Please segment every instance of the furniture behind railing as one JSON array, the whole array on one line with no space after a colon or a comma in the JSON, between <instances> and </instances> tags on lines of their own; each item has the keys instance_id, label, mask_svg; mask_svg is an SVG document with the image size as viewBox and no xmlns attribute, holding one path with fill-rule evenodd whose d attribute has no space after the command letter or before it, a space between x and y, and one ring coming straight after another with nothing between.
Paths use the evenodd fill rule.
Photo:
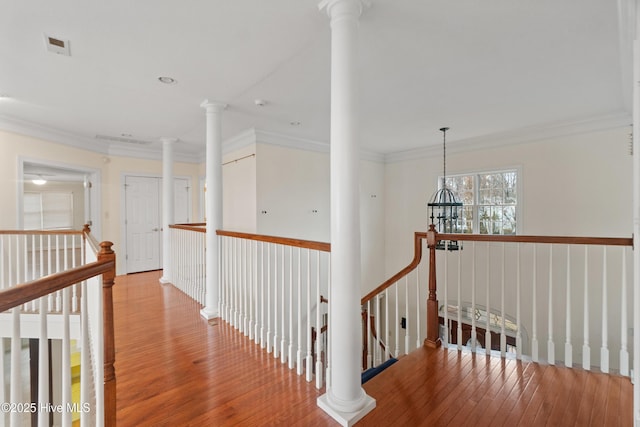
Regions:
<instances>
[{"instance_id":1,"label":"furniture behind railing","mask_svg":"<svg viewBox=\"0 0 640 427\"><path fill-rule=\"evenodd\" d=\"M54 425L70 426L77 418L81 425L115 425L115 387L112 288L115 275L115 255L111 248L111 242L96 243L87 226L84 231L0 231L0 355L0 402L4 404L0 420L0 425L20 426L29 423L29 417L32 425ZM31 363L23 364L27 350L31 355ZM8 396L5 390L6 383L10 384Z\"/></svg>"},{"instance_id":2,"label":"furniture behind railing","mask_svg":"<svg viewBox=\"0 0 640 427\"><path fill-rule=\"evenodd\" d=\"M569 367L579 366L585 369L596 367L604 372L616 371L623 375L630 374L630 358L629 333L632 323L632 287L631 238L600 238L439 234L432 230L428 233L414 233L414 259L409 265L362 299L362 310L375 319L373 327L369 321L365 325L364 367L376 366L388 359L409 352L413 344L437 346L441 343L488 353L494 350L504 357L513 357L554 364L560 362ZM436 251L435 243L441 240L457 240L464 247L458 251ZM429 248L429 260L421 257L426 243Z\"/></svg>"}]
</instances>

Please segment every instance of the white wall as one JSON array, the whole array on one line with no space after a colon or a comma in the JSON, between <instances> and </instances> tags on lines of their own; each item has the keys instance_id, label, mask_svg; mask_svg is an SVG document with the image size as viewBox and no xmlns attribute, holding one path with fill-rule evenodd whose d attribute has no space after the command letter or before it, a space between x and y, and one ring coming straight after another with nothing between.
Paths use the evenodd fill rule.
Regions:
<instances>
[{"instance_id":1,"label":"white wall","mask_svg":"<svg viewBox=\"0 0 640 427\"><path fill-rule=\"evenodd\" d=\"M619 237L630 237L632 232L632 160L628 145L628 127L544 140L530 143L479 150L454 153L454 143L448 144L447 173L454 174L519 167L521 171L520 218L520 234ZM385 193L386 231L386 276L394 274L407 264L412 256L413 232L427 230L426 203L436 188L438 176L442 173L442 157L438 156L391 163L386 165Z\"/></svg>"},{"instance_id":2,"label":"white wall","mask_svg":"<svg viewBox=\"0 0 640 427\"><path fill-rule=\"evenodd\" d=\"M225 163L254 153L257 155L223 166L224 208L223 220L225 229L324 242L330 242L330 186L329 153L305 150L258 142L225 155ZM379 285L384 279L384 164L362 160L361 165L361 206L362 284L363 294Z\"/></svg>"},{"instance_id":3,"label":"white wall","mask_svg":"<svg viewBox=\"0 0 640 427\"><path fill-rule=\"evenodd\" d=\"M248 146L224 155L222 168L223 180L223 229L252 233L257 233L257 220L256 211L257 195L256 174L256 147L254 143Z\"/></svg>"}]
</instances>

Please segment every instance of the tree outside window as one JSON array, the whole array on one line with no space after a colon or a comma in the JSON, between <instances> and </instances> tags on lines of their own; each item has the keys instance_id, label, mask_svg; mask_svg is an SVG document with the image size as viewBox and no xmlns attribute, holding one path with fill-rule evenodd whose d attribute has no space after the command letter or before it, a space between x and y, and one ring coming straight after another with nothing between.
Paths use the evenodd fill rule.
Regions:
<instances>
[{"instance_id":1,"label":"tree outside window","mask_svg":"<svg viewBox=\"0 0 640 427\"><path fill-rule=\"evenodd\" d=\"M475 174L450 176L446 178L446 184L448 188L455 192L463 204L462 215L460 219L462 233L496 234L516 234L517 224L518 173L515 169L505 171L494 171Z\"/></svg>"}]
</instances>

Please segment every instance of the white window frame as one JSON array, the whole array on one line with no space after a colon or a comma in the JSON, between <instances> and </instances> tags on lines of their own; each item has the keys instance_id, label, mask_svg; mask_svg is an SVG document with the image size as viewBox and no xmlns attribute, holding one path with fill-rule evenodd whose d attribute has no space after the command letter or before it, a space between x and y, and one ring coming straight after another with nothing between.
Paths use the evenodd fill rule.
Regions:
<instances>
[{"instance_id":1,"label":"white window frame","mask_svg":"<svg viewBox=\"0 0 640 427\"><path fill-rule=\"evenodd\" d=\"M64 230L73 228L74 212L74 197L73 192L63 191L45 191L41 192L27 191L24 195L37 195L39 202L39 212L31 212L34 214L39 214L39 226L35 229L49 229ZM68 216L69 222L57 224L59 226L45 226L50 225L51 217L59 216L59 212L51 212L45 198L54 196L64 196L69 199L64 201L65 204L68 203L68 209L63 211L63 216ZM48 220L47 215L51 215Z\"/></svg>"},{"instance_id":2,"label":"white window frame","mask_svg":"<svg viewBox=\"0 0 640 427\"><path fill-rule=\"evenodd\" d=\"M516 199L515 210L516 220L515 235L521 234L522 226L522 207L523 203L522 182L522 174L521 167L509 167L493 170L481 170L464 173L457 173L446 176L446 179L460 177L473 176L473 198L474 202L472 206L473 217L472 224L472 234L480 234L479 203L479 187L480 181L479 176L485 174L497 174L511 172L516 173ZM438 188L442 188L443 176L438 176ZM469 206L468 204L463 206Z\"/></svg>"}]
</instances>

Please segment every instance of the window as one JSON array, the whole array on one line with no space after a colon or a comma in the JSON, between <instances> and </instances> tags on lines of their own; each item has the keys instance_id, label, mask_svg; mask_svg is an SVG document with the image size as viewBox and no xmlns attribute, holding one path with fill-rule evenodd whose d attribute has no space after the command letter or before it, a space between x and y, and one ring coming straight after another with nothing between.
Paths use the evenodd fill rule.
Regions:
<instances>
[{"instance_id":1,"label":"window","mask_svg":"<svg viewBox=\"0 0 640 427\"><path fill-rule=\"evenodd\" d=\"M25 192L24 197L24 229L69 229L73 227L73 193L69 192L47 192L43 193L33 192Z\"/></svg>"},{"instance_id":2,"label":"window","mask_svg":"<svg viewBox=\"0 0 640 427\"><path fill-rule=\"evenodd\" d=\"M455 175L446 178L448 188L455 192L463 203L463 209L461 221L462 233L491 234L516 234L517 226L518 170L507 170L505 171L495 171L464 175Z\"/></svg>"}]
</instances>

